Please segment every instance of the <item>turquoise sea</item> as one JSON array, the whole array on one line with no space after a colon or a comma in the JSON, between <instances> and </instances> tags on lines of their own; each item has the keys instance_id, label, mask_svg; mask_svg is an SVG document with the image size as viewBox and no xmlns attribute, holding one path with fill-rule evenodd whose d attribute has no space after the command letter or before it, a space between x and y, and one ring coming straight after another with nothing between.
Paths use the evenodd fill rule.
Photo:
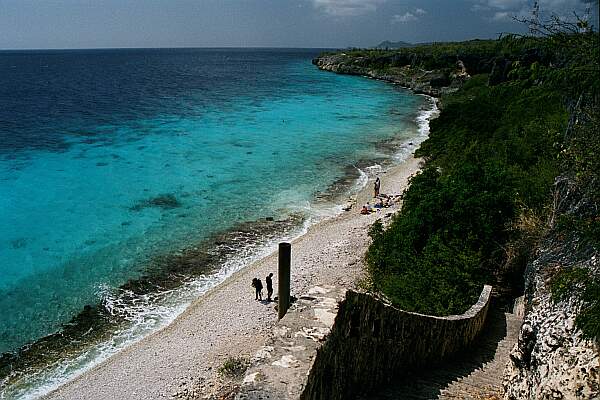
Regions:
<instances>
[{"instance_id":1,"label":"turquoise sea","mask_svg":"<svg viewBox=\"0 0 600 400\"><path fill-rule=\"evenodd\" d=\"M319 50L253 49L142 49L138 50L0 51L0 354L0 398L33 398L175 318L189 302L230 274L271 249L276 240L298 235L307 224L336 213L341 199L364 183L368 166L397 161L412 150L406 143L423 140L417 119L432 106L426 98L380 81L322 72L310 63Z\"/></svg>"}]
</instances>

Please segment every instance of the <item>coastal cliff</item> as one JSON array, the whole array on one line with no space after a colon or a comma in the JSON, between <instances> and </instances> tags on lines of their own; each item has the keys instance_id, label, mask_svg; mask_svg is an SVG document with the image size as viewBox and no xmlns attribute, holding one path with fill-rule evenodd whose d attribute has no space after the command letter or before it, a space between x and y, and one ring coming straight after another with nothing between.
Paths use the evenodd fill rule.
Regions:
<instances>
[{"instance_id":1,"label":"coastal cliff","mask_svg":"<svg viewBox=\"0 0 600 400\"><path fill-rule=\"evenodd\" d=\"M586 179L583 171L583 182L576 182L575 177L564 174L556 180L554 191L555 198L547 233L537 247L535 255L525 270L525 318L516 344L510 355L510 361L505 369L504 386L506 400L585 399L600 399L600 355L597 336L598 322L593 316L600 300L600 254L593 239L576 227L565 225L566 220L584 221L588 219L597 219L597 205L593 193L595 184L580 186Z\"/></svg>"},{"instance_id":2,"label":"coastal cliff","mask_svg":"<svg viewBox=\"0 0 600 400\"><path fill-rule=\"evenodd\" d=\"M424 94L435 97L439 97L444 94L455 92L469 77L464 65L460 60L456 62L456 67L454 71L447 71L439 69L427 70L409 64L401 67L389 67L384 69L372 68L368 58L360 56L356 57L345 53L337 53L335 54L323 55L312 60L313 64L322 70L341 74L358 75L386 81L406 87L419 94Z\"/></svg>"},{"instance_id":3,"label":"coastal cliff","mask_svg":"<svg viewBox=\"0 0 600 400\"><path fill-rule=\"evenodd\" d=\"M557 255L551 248L544 248L537 259L532 263L527 286L528 292L526 299L526 315L520 332L518 341L510 355L510 361L506 368L504 380L505 400L531 399L597 399L600 395L600 358L597 345L591 340L585 338L575 324L575 316L579 313L581 305L574 296L559 302L553 302L550 287L553 266L547 262ZM598 272L598 258L594 256L584 261L585 268Z\"/></svg>"},{"instance_id":4,"label":"coastal cliff","mask_svg":"<svg viewBox=\"0 0 600 400\"><path fill-rule=\"evenodd\" d=\"M312 61L321 70L385 80L431 96L441 97L442 115L432 123L430 136L415 153L426 161L404 196L403 208L388 227L374 226L370 232L373 242L366 256L373 290L383 292L398 308L441 316L464 308L475 284L492 283L498 292L494 294L508 301L525 293L525 315L518 342L507 361L504 379L504 399L590 399L599 398L600 270L598 264L600 183L596 173L600 170L599 158L598 77L598 33L559 32L547 38L508 37L498 41L478 41L432 45L400 50L353 50L320 56Z\"/></svg>"}]
</instances>

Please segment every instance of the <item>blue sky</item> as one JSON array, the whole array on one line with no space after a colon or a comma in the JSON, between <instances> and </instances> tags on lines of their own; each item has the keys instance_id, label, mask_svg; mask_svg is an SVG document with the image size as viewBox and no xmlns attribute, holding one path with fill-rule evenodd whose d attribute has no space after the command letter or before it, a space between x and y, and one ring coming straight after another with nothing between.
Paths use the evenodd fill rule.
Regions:
<instances>
[{"instance_id":1,"label":"blue sky","mask_svg":"<svg viewBox=\"0 0 600 400\"><path fill-rule=\"evenodd\" d=\"M372 46L384 40L418 42L461 40L476 38L496 38L500 33L525 31L526 27L513 21L512 16L528 16L534 1L528 0L0 0L0 49L64 48L161 47L323 47ZM574 11L582 14L591 1L594 25L598 25L598 8L596 0L540 0L541 12L568 16Z\"/></svg>"}]
</instances>

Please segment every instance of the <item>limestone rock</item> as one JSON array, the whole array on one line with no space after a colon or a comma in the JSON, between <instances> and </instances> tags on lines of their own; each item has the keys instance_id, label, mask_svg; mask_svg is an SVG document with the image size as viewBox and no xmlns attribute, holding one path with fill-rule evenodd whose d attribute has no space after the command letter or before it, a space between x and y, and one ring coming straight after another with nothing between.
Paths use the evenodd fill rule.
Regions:
<instances>
[{"instance_id":1,"label":"limestone rock","mask_svg":"<svg viewBox=\"0 0 600 400\"><path fill-rule=\"evenodd\" d=\"M600 399L600 358L596 344L583 338L581 332L575 327L574 318L578 310L578 303L574 298L556 304L552 302L548 286L540 270L539 260L531 265L535 271L530 276L529 286L530 290L529 305L517 344L511 353L511 361L506 367L504 380L505 400L526 399L536 400L553 399Z\"/></svg>"}]
</instances>

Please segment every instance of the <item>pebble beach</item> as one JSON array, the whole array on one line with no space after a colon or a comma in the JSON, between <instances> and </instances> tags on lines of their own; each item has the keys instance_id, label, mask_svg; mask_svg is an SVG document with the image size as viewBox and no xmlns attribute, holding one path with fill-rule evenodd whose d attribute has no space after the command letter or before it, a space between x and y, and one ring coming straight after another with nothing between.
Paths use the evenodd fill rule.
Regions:
<instances>
[{"instance_id":1,"label":"pebble beach","mask_svg":"<svg viewBox=\"0 0 600 400\"><path fill-rule=\"evenodd\" d=\"M270 272L274 272L275 296L277 295L277 253L275 252L236 273L198 299L170 325L132 345L90 370L45 396L44 399L123 399L206 398L227 390L226 383L217 370L230 357L250 357L264 344L269 332L278 321L274 303L255 301L251 282L254 277L265 278ZM305 234L292 241L291 294L297 296L306 292L310 286L328 284L351 288L357 287L364 276L364 255L369 243L368 228L377 219L388 220L399 208L399 204L368 215L360 215L360 205L372 200L372 180L357 194L356 203L350 210L312 226ZM382 193L401 194L408 182L409 177L419 170L419 160L412 157L380 174Z\"/></svg>"}]
</instances>

